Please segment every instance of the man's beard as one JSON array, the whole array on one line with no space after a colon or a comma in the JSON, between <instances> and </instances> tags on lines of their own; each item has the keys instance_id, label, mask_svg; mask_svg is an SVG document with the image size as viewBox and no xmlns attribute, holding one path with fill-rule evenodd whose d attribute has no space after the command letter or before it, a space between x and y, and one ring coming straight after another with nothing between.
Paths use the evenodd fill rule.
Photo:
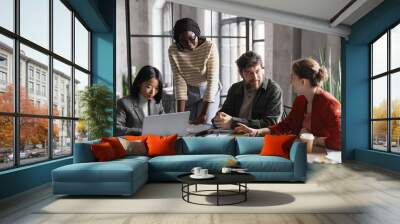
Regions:
<instances>
[{"instance_id":1,"label":"man's beard","mask_svg":"<svg viewBox=\"0 0 400 224\"><path fill-rule=\"evenodd\" d=\"M245 88L248 90L258 90L261 85L260 81L257 82L259 82L257 86L253 85L255 84L247 83L245 84Z\"/></svg>"}]
</instances>

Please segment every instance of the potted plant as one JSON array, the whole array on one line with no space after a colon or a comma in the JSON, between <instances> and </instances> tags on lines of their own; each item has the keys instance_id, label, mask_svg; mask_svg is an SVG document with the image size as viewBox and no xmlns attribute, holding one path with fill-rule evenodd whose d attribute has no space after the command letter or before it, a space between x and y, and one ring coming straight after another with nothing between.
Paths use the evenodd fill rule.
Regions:
<instances>
[{"instance_id":1,"label":"potted plant","mask_svg":"<svg viewBox=\"0 0 400 224\"><path fill-rule=\"evenodd\" d=\"M82 110L81 118L84 122L87 128L89 140L97 139L102 137L109 136L109 132L106 131L112 126L113 105L114 107L113 99L113 95L111 91L105 85L99 84L95 84L87 87L82 91L80 93L80 101L79 105Z\"/></svg>"}]
</instances>

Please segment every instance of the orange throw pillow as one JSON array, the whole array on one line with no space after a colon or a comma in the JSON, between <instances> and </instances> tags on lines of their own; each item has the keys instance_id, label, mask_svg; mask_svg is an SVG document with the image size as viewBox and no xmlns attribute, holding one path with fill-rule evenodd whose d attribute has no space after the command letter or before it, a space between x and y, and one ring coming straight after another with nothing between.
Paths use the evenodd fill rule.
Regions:
<instances>
[{"instance_id":1,"label":"orange throw pillow","mask_svg":"<svg viewBox=\"0 0 400 224\"><path fill-rule=\"evenodd\" d=\"M262 149L260 153L260 155L265 156L278 156L283 157L289 159L290 149L293 143L297 136L295 135L265 135L264 140L264 144Z\"/></svg>"},{"instance_id":2,"label":"orange throw pillow","mask_svg":"<svg viewBox=\"0 0 400 224\"><path fill-rule=\"evenodd\" d=\"M107 142L103 142L98 144L93 144L91 145L91 149L97 161L107 161L112 160L117 158L117 157L113 148L111 144Z\"/></svg>"},{"instance_id":3,"label":"orange throw pillow","mask_svg":"<svg viewBox=\"0 0 400 224\"><path fill-rule=\"evenodd\" d=\"M101 140L101 142L106 142L110 143L110 144L114 150L117 157L118 158L124 157L126 156L126 152L123 146L120 142L117 137L103 137Z\"/></svg>"},{"instance_id":4,"label":"orange throw pillow","mask_svg":"<svg viewBox=\"0 0 400 224\"><path fill-rule=\"evenodd\" d=\"M170 155L175 155L176 153L176 145L177 135L172 135L174 136L148 136L146 142L147 142L148 152L148 156L155 157L153 156Z\"/></svg>"},{"instance_id":5,"label":"orange throw pillow","mask_svg":"<svg viewBox=\"0 0 400 224\"><path fill-rule=\"evenodd\" d=\"M127 136L123 136L126 140L133 141L140 140L144 142L145 142L148 136L139 136L129 135L125 135Z\"/></svg>"}]
</instances>

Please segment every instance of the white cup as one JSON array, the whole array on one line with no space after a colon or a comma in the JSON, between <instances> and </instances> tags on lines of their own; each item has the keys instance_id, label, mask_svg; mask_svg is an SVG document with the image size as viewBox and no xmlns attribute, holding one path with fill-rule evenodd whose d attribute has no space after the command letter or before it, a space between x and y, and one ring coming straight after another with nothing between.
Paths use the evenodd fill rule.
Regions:
<instances>
[{"instance_id":1,"label":"white cup","mask_svg":"<svg viewBox=\"0 0 400 224\"><path fill-rule=\"evenodd\" d=\"M200 172L200 176L207 176L208 174L208 169L201 169Z\"/></svg>"},{"instance_id":2,"label":"white cup","mask_svg":"<svg viewBox=\"0 0 400 224\"><path fill-rule=\"evenodd\" d=\"M201 176L200 172L202 169L202 167L196 167L192 168L191 172L195 175L199 176L200 174Z\"/></svg>"},{"instance_id":3,"label":"white cup","mask_svg":"<svg viewBox=\"0 0 400 224\"><path fill-rule=\"evenodd\" d=\"M314 136L312 133L304 133L300 135L300 140L305 143L306 143L307 152L310 153L312 152L313 148L313 142L315 137Z\"/></svg>"},{"instance_id":4,"label":"white cup","mask_svg":"<svg viewBox=\"0 0 400 224\"><path fill-rule=\"evenodd\" d=\"M222 167L222 168L221 172L224 173L229 173L233 170L231 168L227 167Z\"/></svg>"}]
</instances>

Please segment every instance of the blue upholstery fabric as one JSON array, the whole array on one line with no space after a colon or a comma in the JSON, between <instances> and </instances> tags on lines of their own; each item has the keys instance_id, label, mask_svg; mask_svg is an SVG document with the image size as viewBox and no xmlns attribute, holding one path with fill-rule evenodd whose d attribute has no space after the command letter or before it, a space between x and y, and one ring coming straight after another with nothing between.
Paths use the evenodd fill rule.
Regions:
<instances>
[{"instance_id":1,"label":"blue upholstery fabric","mask_svg":"<svg viewBox=\"0 0 400 224\"><path fill-rule=\"evenodd\" d=\"M293 176L294 180L301 181L305 181L306 179L307 165L306 144L302 142L298 141L295 141L292 146L291 148L290 155L290 159L293 163Z\"/></svg>"},{"instance_id":2,"label":"blue upholstery fabric","mask_svg":"<svg viewBox=\"0 0 400 224\"><path fill-rule=\"evenodd\" d=\"M202 154L218 154L235 155L235 139L231 137L185 137L180 141L181 147L176 148L178 149L177 154L193 155Z\"/></svg>"},{"instance_id":3,"label":"blue upholstery fabric","mask_svg":"<svg viewBox=\"0 0 400 224\"><path fill-rule=\"evenodd\" d=\"M95 141L91 141L82 143L75 143L74 147L73 158L73 162L76 163L95 162L96 160L91 150L91 144L96 144L100 143L100 140L93 140Z\"/></svg>"},{"instance_id":4,"label":"blue upholstery fabric","mask_svg":"<svg viewBox=\"0 0 400 224\"><path fill-rule=\"evenodd\" d=\"M292 161L289 160L282 157L272 156L249 155L239 155L235 157L238 161L241 168L247 168L249 172L292 172L293 170L293 165Z\"/></svg>"},{"instance_id":5,"label":"blue upholstery fabric","mask_svg":"<svg viewBox=\"0 0 400 224\"><path fill-rule=\"evenodd\" d=\"M264 143L264 137L237 137L236 140L237 144L236 151L236 155L253 154L258 154L260 153Z\"/></svg>"},{"instance_id":6,"label":"blue upholstery fabric","mask_svg":"<svg viewBox=\"0 0 400 224\"><path fill-rule=\"evenodd\" d=\"M53 183L53 192L56 194L84 195L94 195L98 194L105 195L129 195L135 192L148 180L148 165L144 158L139 158L137 159L126 159L104 162L76 163L61 167L58 168L52 171ZM76 186L72 188L71 186Z\"/></svg>"},{"instance_id":7,"label":"blue upholstery fabric","mask_svg":"<svg viewBox=\"0 0 400 224\"><path fill-rule=\"evenodd\" d=\"M219 171L223 166L227 164L227 161L231 159L236 159L230 155L221 155L211 154L209 155L183 155L165 156L161 156L155 157L149 160L149 168L150 172L160 171L171 172L169 171L176 172L191 172L192 167L201 167L209 169L209 171L214 172Z\"/></svg>"}]
</instances>

